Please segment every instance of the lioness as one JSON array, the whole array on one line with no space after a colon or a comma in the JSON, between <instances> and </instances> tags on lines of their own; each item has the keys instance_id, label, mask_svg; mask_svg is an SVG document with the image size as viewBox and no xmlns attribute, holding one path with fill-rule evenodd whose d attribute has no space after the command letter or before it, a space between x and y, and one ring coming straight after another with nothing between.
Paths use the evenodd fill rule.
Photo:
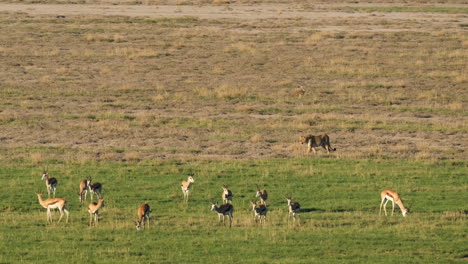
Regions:
<instances>
[{"instance_id":1,"label":"lioness","mask_svg":"<svg viewBox=\"0 0 468 264\"><path fill-rule=\"evenodd\" d=\"M329 136L327 134L323 134L323 135L314 136L314 135L301 136L299 140L301 144L307 144L308 146L308 152L309 154L312 148L313 151L315 155L316 153L315 147L322 147L326 150L328 154L332 151L336 151L336 148L332 148L330 144Z\"/></svg>"}]
</instances>

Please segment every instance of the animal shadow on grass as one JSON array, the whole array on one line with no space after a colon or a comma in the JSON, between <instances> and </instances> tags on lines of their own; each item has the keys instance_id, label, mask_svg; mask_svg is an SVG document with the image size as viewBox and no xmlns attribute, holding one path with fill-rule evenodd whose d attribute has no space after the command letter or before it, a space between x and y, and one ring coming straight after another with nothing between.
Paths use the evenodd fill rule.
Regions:
<instances>
[{"instance_id":1,"label":"animal shadow on grass","mask_svg":"<svg viewBox=\"0 0 468 264\"><path fill-rule=\"evenodd\" d=\"M301 208L301 211L299 212L304 213L319 212L325 212L325 210L316 208Z\"/></svg>"}]
</instances>

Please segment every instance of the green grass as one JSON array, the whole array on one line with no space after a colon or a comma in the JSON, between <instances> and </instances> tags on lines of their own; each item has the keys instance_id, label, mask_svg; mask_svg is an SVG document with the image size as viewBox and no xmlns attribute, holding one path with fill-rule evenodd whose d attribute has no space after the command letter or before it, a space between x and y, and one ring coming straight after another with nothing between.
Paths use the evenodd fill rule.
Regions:
<instances>
[{"instance_id":1,"label":"green grass","mask_svg":"<svg viewBox=\"0 0 468 264\"><path fill-rule=\"evenodd\" d=\"M57 196L67 198L71 222L46 225L46 212L39 204L34 192L45 192L45 184L40 179L41 168L28 162L3 164L0 168L3 190L0 194L2 212L0 234L0 263L47 263L51 261L77 263L137 263L208 263L221 262L235 263L396 263L463 263L466 259L466 206L467 194L466 161L421 162L401 160L362 160L340 159L324 156L320 158L241 161L179 161L107 162L76 165L57 164L49 167L49 175L59 178ZM76 193L79 181L88 176L103 184L106 205L101 211L101 221L96 229L88 227L88 215L85 206L80 206ZM222 184L227 184L234 193L234 224L232 228L218 226L216 214L209 210L211 200L220 200ZM412 213L404 219L397 207L394 217L378 217L378 208L380 201L379 192L386 187L399 191ZM270 193L268 223L262 227L253 222L248 202L254 200L256 185L266 188ZM146 200L152 207L151 229L137 232L132 224L138 205ZM302 225L287 223L286 195L291 195L303 206ZM180 183L190 171L196 174L188 206L183 203Z\"/></svg>"}]
</instances>

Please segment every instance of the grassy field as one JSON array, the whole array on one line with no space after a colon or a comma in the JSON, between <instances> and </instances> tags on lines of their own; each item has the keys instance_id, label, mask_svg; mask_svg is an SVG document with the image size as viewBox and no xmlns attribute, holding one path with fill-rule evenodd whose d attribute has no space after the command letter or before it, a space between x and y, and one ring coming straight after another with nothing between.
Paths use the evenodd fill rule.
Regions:
<instances>
[{"instance_id":1,"label":"grassy field","mask_svg":"<svg viewBox=\"0 0 468 264\"><path fill-rule=\"evenodd\" d=\"M468 22L466 5L461 1L406 1L354 3L308 1L294 2L275 0L262 4L247 0L228 5L221 1L129 1L123 0L91 7L98 10L119 10L121 15L87 14L85 8L97 1L52 1L63 7L50 6L51 12L37 11L35 4L23 5L21 11L11 11L12 5L0 4L0 148L0 179L4 187L0 193L0 263L110 263L215 263L466 263L468 257L467 236L468 188L466 146L468 142L467 94ZM35 192L46 192L45 183L39 179L44 168L59 181L57 196L67 198L71 222L46 225L46 213L37 200ZM77 194L80 181L88 177L103 183L106 205L101 211L101 221L97 227L89 227L87 205L80 205ZM221 201L222 184L227 184L234 193L234 223L232 228L218 226L216 214L210 211L210 201ZM398 191L412 211L405 219L397 207L394 217L379 217L380 191L387 188ZM329 155L320 149L316 155L305 155L305 147L297 142L300 135L328 133L337 151ZM266 188L270 195L268 222L262 226L255 223L249 205L257 185ZM133 224L138 206L145 200L152 206L151 229L137 232ZM288 223L285 196L292 195L302 206L301 224ZM193 172L195 179L189 205L183 203L180 182ZM303 97L297 97L293 94L301 85L306 89Z\"/></svg>"},{"instance_id":2,"label":"grassy field","mask_svg":"<svg viewBox=\"0 0 468 264\"><path fill-rule=\"evenodd\" d=\"M433 163L386 160L353 160L325 157L314 159L305 159L242 161L197 161L181 162L169 161L132 163L105 162L72 166L54 165L49 174L59 176L58 196L69 197L70 222L46 225L45 210L40 208L34 193L46 189L35 166L24 164L20 167L2 166L1 175L10 175L1 180L8 184L0 196L4 210L2 214L2 252L1 263L44 263L53 261L78 263L89 262L120 262L177 263L186 261L196 263L216 262L269 263L353 262L386 263L394 262L415 263L453 263L466 261L466 207L467 193L466 162L441 162ZM101 221L96 229L88 227L88 213L79 203L77 195L78 183L85 175L103 183L106 205L101 211ZM210 200L220 201L222 183L229 185L234 194L234 223L232 228L218 226L216 214L210 211ZM394 217L378 217L378 207L380 202L379 191L389 187L398 189L412 213L404 219L397 207ZM268 221L263 227L255 223L248 202L255 199L256 184L266 188L270 195ZM136 207L145 200L152 206L151 228L137 233L132 223L136 218ZM292 195L302 206L301 224L288 222L285 196ZM196 175L189 204L183 204L179 184L190 171ZM19 192L13 192L21 182L26 185Z\"/></svg>"}]
</instances>

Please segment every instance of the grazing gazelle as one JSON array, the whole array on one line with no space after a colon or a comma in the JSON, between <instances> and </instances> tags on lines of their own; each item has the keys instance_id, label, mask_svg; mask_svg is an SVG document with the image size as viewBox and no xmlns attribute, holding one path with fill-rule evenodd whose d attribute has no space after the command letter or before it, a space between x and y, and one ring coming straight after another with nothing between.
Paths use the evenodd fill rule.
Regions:
<instances>
[{"instance_id":1,"label":"grazing gazelle","mask_svg":"<svg viewBox=\"0 0 468 264\"><path fill-rule=\"evenodd\" d=\"M305 88L304 90L303 86L300 86L300 89L296 90L294 94L295 96L301 98L305 93Z\"/></svg>"},{"instance_id":2,"label":"grazing gazelle","mask_svg":"<svg viewBox=\"0 0 468 264\"><path fill-rule=\"evenodd\" d=\"M134 222L137 230L141 230L142 227L145 228L145 218L149 229L150 219L150 206L147 204L149 203L144 203L140 205L138 209L138 221L136 221Z\"/></svg>"},{"instance_id":3,"label":"grazing gazelle","mask_svg":"<svg viewBox=\"0 0 468 264\"><path fill-rule=\"evenodd\" d=\"M53 177L51 178L49 178L47 170L45 170L44 169L43 174L41 179L45 181L47 188L49 199L50 197L50 192L52 191L55 198L56 189L57 185L58 182L57 179Z\"/></svg>"},{"instance_id":4,"label":"grazing gazelle","mask_svg":"<svg viewBox=\"0 0 468 264\"><path fill-rule=\"evenodd\" d=\"M65 212L67 216L66 222L68 223L69 212L66 208L66 200L62 198L51 198L44 200L42 198L42 193L36 193L40 204L45 208L47 209L47 220L48 222L52 222L51 209L59 209L60 213L60 217L58 221L59 223L63 216L63 212Z\"/></svg>"},{"instance_id":5,"label":"grazing gazelle","mask_svg":"<svg viewBox=\"0 0 468 264\"><path fill-rule=\"evenodd\" d=\"M228 187L224 185L223 187L223 191L222 196L223 203L228 203L230 200L232 203L232 198L233 196L231 190L228 189Z\"/></svg>"},{"instance_id":6,"label":"grazing gazelle","mask_svg":"<svg viewBox=\"0 0 468 264\"><path fill-rule=\"evenodd\" d=\"M98 203L94 202L90 203L88 207L88 211L90 214L90 220L89 224L91 227L93 218L94 215L94 221L95 225L97 225L99 214L99 209L102 207L104 207L104 200L99 198Z\"/></svg>"},{"instance_id":7,"label":"grazing gazelle","mask_svg":"<svg viewBox=\"0 0 468 264\"><path fill-rule=\"evenodd\" d=\"M88 189L90 185L91 180L86 179L80 182L80 190L78 194L79 194L79 198L81 203L83 203L86 199Z\"/></svg>"},{"instance_id":8,"label":"grazing gazelle","mask_svg":"<svg viewBox=\"0 0 468 264\"><path fill-rule=\"evenodd\" d=\"M388 190L383 190L381 193L381 202L379 211L379 215L381 215L381 211L382 207L383 206L386 217L387 215L386 206L389 200L392 202L392 217L394 212L395 207L395 203L397 203L400 208L403 215L405 217L409 210L404 206L398 193L392 190L386 189Z\"/></svg>"},{"instance_id":9,"label":"grazing gazelle","mask_svg":"<svg viewBox=\"0 0 468 264\"><path fill-rule=\"evenodd\" d=\"M295 215L300 213L300 204L296 202L292 202L292 197L288 198L286 198L288 203L289 213L288 221L292 214L292 216L295 222L296 219Z\"/></svg>"},{"instance_id":10,"label":"grazing gazelle","mask_svg":"<svg viewBox=\"0 0 468 264\"><path fill-rule=\"evenodd\" d=\"M253 210L255 214L254 215L254 219L257 223L257 217L260 221L260 225L262 222L262 215L263 217L263 222L267 221L266 220L267 212L267 207L263 204L257 205L257 203L251 201L252 209Z\"/></svg>"},{"instance_id":11,"label":"grazing gazelle","mask_svg":"<svg viewBox=\"0 0 468 264\"><path fill-rule=\"evenodd\" d=\"M102 184L98 182L97 183L91 184L90 183L89 188L91 196L91 202L93 199L94 192L97 196L99 200L100 199L102 198Z\"/></svg>"},{"instance_id":12,"label":"grazing gazelle","mask_svg":"<svg viewBox=\"0 0 468 264\"><path fill-rule=\"evenodd\" d=\"M261 204L266 204L266 202L268 198L268 194L266 190L258 189L257 187L257 190L256 197L260 197Z\"/></svg>"},{"instance_id":13,"label":"grazing gazelle","mask_svg":"<svg viewBox=\"0 0 468 264\"><path fill-rule=\"evenodd\" d=\"M195 182L194 181L193 175L189 175L187 180L183 180L181 184L181 188L183 192L184 197L184 201L187 202L188 202L188 200L190 184Z\"/></svg>"},{"instance_id":14,"label":"grazing gazelle","mask_svg":"<svg viewBox=\"0 0 468 264\"><path fill-rule=\"evenodd\" d=\"M231 228L232 224L233 215L234 208L232 204L227 203L222 205L218 207L217 203L212 203L211 210L217 212L219 220L220 223L221 221L221 216L222 218L223 224L224 226L225 218L224 216L228 216L230 222L229 225Z\"/></svg>"}]
</instances>

